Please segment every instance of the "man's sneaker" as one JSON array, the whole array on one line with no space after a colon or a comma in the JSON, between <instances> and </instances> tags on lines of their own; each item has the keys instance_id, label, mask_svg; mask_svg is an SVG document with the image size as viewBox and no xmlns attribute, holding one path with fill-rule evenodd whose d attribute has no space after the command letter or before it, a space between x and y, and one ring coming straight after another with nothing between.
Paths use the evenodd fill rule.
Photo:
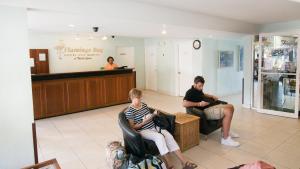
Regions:
<instances>
[{"instance_id":1,"label":"man's sneaker","mask_svg":"<svg viewBox=\"0 0 300 169\"><path fill-rule=\"evenodd\" d=\"M222 138L221 140L221 144L228 146L236 147L240 146L240 143L235 141L229 136L228 138L227 136L227 139Z\"/></svg>"},{"instance_id":2,"label":"man's sneaker","mask_svg":"<svg viewBox=\"0 0 300 169\"><path fill-rule=\"evenodd\" d=\"M238 134L234 132L230 131L230 136L233 138L239 138L239 134Z\"/></svg>"},{"instance_id":3,"label":"man's sneaker","mask_svg":"<svg viewBox=\"0 0 300 169\"><path fill-rule=\"evenodd\" d=\"M234 132L230 131L229 134L232 138L239 138L240 137L239 134L238 134ZM223 138L223 130L221 130L221 135Z\"/></svg>"}]
</instances>

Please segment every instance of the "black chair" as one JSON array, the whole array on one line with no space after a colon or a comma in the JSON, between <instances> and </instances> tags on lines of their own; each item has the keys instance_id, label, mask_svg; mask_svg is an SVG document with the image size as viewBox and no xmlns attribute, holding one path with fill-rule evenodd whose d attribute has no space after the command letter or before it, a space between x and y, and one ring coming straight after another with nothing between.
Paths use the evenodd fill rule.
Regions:
<instances>
[{"instance_id":1,"label":"black chair","mask_svg":"<svg viewBox=\"0 0 300 169\"><path fill-rule=\"evenodd\" d=\"M222 127L222 119L218 120L208 120L203 110L198 109L193 107L188 107L190 108L186 108L187 115L188 114L194 115L200 117L200 122L199 129L201 134L205 135L205 140L206 140L209 134Z\"/></svg>"},{"instance_id":2,"label":"black chair","mask_svg":"<svg viewBox=\"0 0 300 169\"><path fill-rule=\"evenodd\" d=\"M131 128L127 119L126 118L124 111L126 111L126 109L123 110L123 111L119 113L119 125L122 131L126 152L135 156L142 158L147 154L156 155L160 154L159 153L154 141L149 140L142 138L142 137L138 132ZM166 120L168 124L165 126L168 126L167 129L172 135L174 135L175 129L175 115L172 115L161 111L157 111L159 112L159 116L165 117ZM151 113L153 113L155 109L150 108Z\"/></svg>"}]
</instances>

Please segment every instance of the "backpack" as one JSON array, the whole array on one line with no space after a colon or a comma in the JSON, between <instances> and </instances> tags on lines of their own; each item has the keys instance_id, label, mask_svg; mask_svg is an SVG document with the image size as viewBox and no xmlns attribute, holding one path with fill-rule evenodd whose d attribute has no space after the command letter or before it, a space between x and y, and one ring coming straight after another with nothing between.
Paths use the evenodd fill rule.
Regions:
<instances>
[{"instance_id":1,"label":"backpack","mask_svg":"<svg viewBox=\"0 0 300 169\"><path fill-rule=\"evenodd\" d=\"M167 169L165 164L159 157L150 155L146 155L144 159L138 160L134 158L136 157L130 156L130 157L128 161L124 164L123 163L122 169L155 169Z\"/></svg>"},{"instance_id":2,"label":"backpack","mask_svg":"<svg viewBox=\"0 0 300 169\"><path fill-rule=\"evenodd\" d=\"M108 145L106 147L106 160L108 165L110 169L121 169L121 167L126 160L126 154L125 149L121 144L121 142L115 141L108 143Z\"/></svg>"}]
</instances>

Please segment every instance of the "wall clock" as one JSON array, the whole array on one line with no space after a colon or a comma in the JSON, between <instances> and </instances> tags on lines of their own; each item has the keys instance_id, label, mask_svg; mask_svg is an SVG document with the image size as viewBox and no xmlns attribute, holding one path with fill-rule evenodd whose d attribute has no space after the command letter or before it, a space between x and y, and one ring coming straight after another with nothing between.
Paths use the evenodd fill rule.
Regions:
<instances>
[{"instance_id":1,"label":"wall clock","mask_svg":"<svg viewBox=\"0 0 300 169\"><path fill-rule=\"evenodd\" d=\"M199 40L194 40L193 45L194 49L200 49L201 47L201 41Z\"/></svg>"}]
</instances>

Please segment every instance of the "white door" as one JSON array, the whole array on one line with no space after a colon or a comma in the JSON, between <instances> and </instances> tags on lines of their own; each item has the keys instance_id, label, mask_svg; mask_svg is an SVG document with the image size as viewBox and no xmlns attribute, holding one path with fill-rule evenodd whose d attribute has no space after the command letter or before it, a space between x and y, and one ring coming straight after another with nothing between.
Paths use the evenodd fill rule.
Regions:
<instances>
[{"instance_id":1,"label":"white door","mask_svg":"<svg viewBox=\"0 0 300 169\"><path fill-rule=\"evenodd\" d=\"M179 96L184 96L187 90L190 89L193 83L193 65L192 58L193 54L192 41L186 41L184 42L180 42L178 45L178 61L177 76L178 82Z\"/></svg>"},{"instance_id":2,"label":"white door","mask_svg":"<svg viewBox=\"0 0 300 169\"><path fill-rule=\"evenodd\" d=\"M146 89L150 90L157 91L157 61L156 63L157 54L156 47L154 46L149 46L145 48L145 58L146 82Z\"/></svg>"}]
</instances>

